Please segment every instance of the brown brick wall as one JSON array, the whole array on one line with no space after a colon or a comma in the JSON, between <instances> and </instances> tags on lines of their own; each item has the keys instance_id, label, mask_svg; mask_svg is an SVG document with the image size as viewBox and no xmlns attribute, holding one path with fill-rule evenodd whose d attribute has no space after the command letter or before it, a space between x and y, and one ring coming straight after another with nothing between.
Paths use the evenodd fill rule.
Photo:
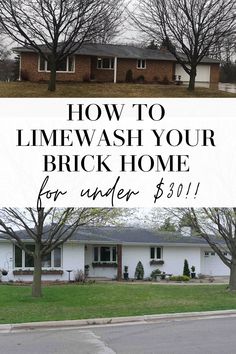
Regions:
<instances>
[{"instance_id":1,"label":"brown brick wall","mask_svg":"<svg viewBox=\"0 0 236 354\"><path fill-rule=\"evenodd\" d=\"M218 83L219 81L220 75L220 71L219 64L211 64L210 77L210 82L213 83Z\"/></svg>"},{"instance_id":2,"label":"brown brick wall","mask_svg":"<svg viewBox=\"0 0 236 354\"><path fill-rule=\"evenodd\" d=\"M113 82L114 80L114 70L112 69L97 69L97 57L91 57L91 73L93 78L98 82Z\"/></svg>"},{"instance_id":3,"label":"brown brick wall","mask_svg":"<svg viewBox=\"0 0 236 354\"><path fill-rule=\"evenodd\" d=\"M42 81L48 81L51 73L45 72L38 72L38 55L34 53L21 53L21 65L22 79L26 79L33 82ZM75 73L57 73L57 81L82 81L87 75L89 78L90 72L91 62L89 56L75 56Z\"/></svg>"},{"instance_id":4,"label":"brown brick wall","mask_svg":"<svg viewBox=\"0 0 236 354\"><path fill-rule=\"evenodd\" d=\"M145 81L150 82L156 81L156 79L161 80L163 80L165 76L170 80L173 80L174 68L173 62L167 61L162 61L146 60L146 69L138 69L137 66L137 60L135 59L118 59L118 64L117 81L125 81L126 73L129 69L131 69L133 74L133 78L134 80L141 76L144 76Z\"/></svg>"},{"instance_id":5,"label":"brown brick wall","mask_svg":"<svg viewBox=\"0 0 236 354\"><path fill-rule=\"evenodd\" d=\"M173 78L174 72L174 63L170 61L162 61L146 60L146 69L137 69L137 59L118 59L117 68L117 82L125 82L126 74L130 68L132 71L134 80L138 79L138 77L143 76L146 82L152 82L158 80L163 80L166 76L170 82ZM81 56L75 56L75 73L57 73L57 81L82 81L86 78L92 77L99 82L113 82L114 78L114 70L108 69L97 69L97 57ZM42 81L48 81L50 73L42 72L38 72L38 55L34 53L21 53L21 63L22 79L26 79L33 82ZM210 79L211 83L219 83L219 64L212 64L211 67Z\"/></svg>"},{"instance_id":6,"label":"brown brick wall","mask_svg":"<svg viewBox=\"0 0 236 354\"><path fill-rule=\"evenodd\" d=\"M146 60L146 69L137 69L137 59L124 59L118 58L117 63L117 82L124 82L125 80L127 71L130 69L132 70L134 80L138 79L140 76L144 76L145 81L150 82L156 81L156 79L163 80L166 76L169 80L173 80L174 68L173 62L165 61L160 61ZM93 57L91 61L91 72L97 82L113 82L114 78L114 70L108 69L97 69L97 58Z\"/></svg>"}]
</instances>

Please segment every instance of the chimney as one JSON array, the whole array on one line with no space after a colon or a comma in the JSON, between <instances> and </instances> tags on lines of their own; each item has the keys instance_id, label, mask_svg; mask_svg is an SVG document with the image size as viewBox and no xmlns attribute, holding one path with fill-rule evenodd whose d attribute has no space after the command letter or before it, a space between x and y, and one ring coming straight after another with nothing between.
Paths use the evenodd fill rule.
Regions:
<instances>
[{"instance_id":1,"label":"chimney","mask_svg":"<svg viewBox=\"0 0 236 354\"><path fill-rule=\"evenodd\" d=\"M168 49L166 45L162 44L159 49L161 52L168 52Z\"/></svg>"}]
</instances>

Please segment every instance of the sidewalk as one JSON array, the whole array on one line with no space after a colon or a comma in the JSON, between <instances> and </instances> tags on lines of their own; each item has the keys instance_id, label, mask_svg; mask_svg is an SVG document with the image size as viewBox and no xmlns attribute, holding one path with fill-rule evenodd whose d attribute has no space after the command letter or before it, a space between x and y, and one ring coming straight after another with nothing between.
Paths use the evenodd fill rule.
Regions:
<instances>
[{"instance_id":1,"label":"sidewalk","mask_svg":"<svg viewBox=\"0 0 236 354\"><path fill-rule=\"evenodd\" d=\"M141 324L176 321L188 320L207 319L230 317L236 317L236 310L227 310L223 311L214 311L198 312L180 313L168 314L154 315L132 316L125 317L103 318L92 319L76 320L57 321L39 322L25 323L9 324L4 324L0 325L0 333L5 333L25 331L38 330L62 329L71 328L71 329L89 326L124 324L134 323Z\"/></svg>"}]
</instances>

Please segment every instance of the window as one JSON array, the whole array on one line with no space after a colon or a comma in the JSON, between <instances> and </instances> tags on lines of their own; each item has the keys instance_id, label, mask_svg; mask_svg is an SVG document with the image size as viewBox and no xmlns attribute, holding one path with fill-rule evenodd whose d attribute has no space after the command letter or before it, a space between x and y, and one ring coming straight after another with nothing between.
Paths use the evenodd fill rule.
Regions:
<instances>
[{"instance_id":1,"label":"window","mask_svg":"<svg viewBox=\"0 0 236 354\"><path fill-rule=\"evenodd\" d=\"M15 246L15 267L22 267L22 251L19 247Z\"/></svg>"},{"instance_id":2,"label":"window","mask_svg":"<svg viewBox=\"0 0 236 354\"><path fill-rule=\"evenodd\" d=\"M137 68L140 69L146 69L146 60L142 59L138 59L137 62Z\"/></svg>"},{"instance_id":3,"label":"window","mask_svg":"<svg viewBox=\"0 0 236 354\"><path fill-rule=\"evenodd\" d=\"M114 58L97 58L97 69L114 69Z\"/></svg>"},{"instance_id":4,"label":"window","mask_svg":"<svg viewBox=\"0 0 236 354\"><path fill-rule=\"evenodd\" d=\"M204 254L205 257L208 257L209 256L209 252L207 251L205 251Z\"/></svg>"},{"instance_id":5,"label":"window","mask_svg":"<svg viewBox=\"0 0 236 354\"><path fill-rule=\"evenodd\" d=\"M99 260L98 253L99 248L98 247L94 247L94 260L95 262Z\"/></svg>"},{"instance_id":6,"label":"window","mask_svg":"<svg viewBox=\"0 0 236 354\"><path fill-rule=\"evenodd\" d=\"M116 262L116 247L112 246L113 247L107 246L103 246L99 247L94 247L94 262Z\"/></svg>"},{"instance_id":7,"label":"window","mask_svg":"<svg viewBox=\"0 0 236 354\"><path fill-rule=\"evenodd\" d=\"M61 260L62 256L61 258L61 250L63 250L59 247L58 247L54 249L53 253L53 257L54 267L61 267L61 262L62 264Z\"/></svg>"},{"instance_id":8,"label":"window","mask_svg":"<svg viewBox=\"0 0 236 354\"><path fill-rule=\"evenodd\" d=\"M65 58L57 64L57 72L74 72L74 58L73 56L69 56ZM50 68L50 63L41 56L39 58L39 71L46 71L46 72L50 71L51 67Z\"/></svg>"},{"instance_id":9,"label":"window","mask_svg":"<svg viewBox=\"0 0 236 354\"><path fill-rule=\"evenodd\" d=\"M14 250L14 264L15 268L33 268L34 266L34 260L32 256L28 255L25 251L20 249L19 247L15 245ZM57 247L52 252L47 255L43 257L42 263L42 267L44 268L48 268L55 267L53 268L61 267L61 248ZM26 245L26 246L29 250L34 251L35 246L31 244Z\"/></svg>"},{"instance_id":10,"label":"window","mask_svg":"<svg viewBox=\"0 0 236 354\"><path fill-rule=\"evenodd\" d=\"M51 267L51 253L47 254L47 255L43 257L42 263L42 267L46 268Z\"/></svg>"},{"instance_id":11,"label":"window","mask_svg":"<svg viewBox=\"0 0 236 354\"><path fill-rule=\"evenodd\" d=\"M162 248L160 247L151 247L150 250L150 258L153 259L162 259Z\"/></svg>"},{"instance_id":12,"label":"window","mask_svg":"<svg viewBox=\"0 0 236 354\"><path fill-rule=\"evenodd\" d=\"M25 267L30 268L30 267L34 267L34 261L33 257L29 255L26 252L25 255ZM26 245L27 249L30 251L34 252L35 246L33 245Z\"/></svg>"}]
</instances>

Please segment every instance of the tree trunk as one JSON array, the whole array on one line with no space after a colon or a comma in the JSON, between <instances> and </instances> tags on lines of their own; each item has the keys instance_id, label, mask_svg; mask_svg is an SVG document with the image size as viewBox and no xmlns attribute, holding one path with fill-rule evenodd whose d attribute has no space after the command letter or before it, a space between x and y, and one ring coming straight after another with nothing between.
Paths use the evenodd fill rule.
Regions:
<instances>
[{"instance_id":1,"label":"tree trunk","mask_svg":"<svg viewBox=\"0 0 236 354\"><path fill-rule=\"evenodd\" d=\"M192 67L190 73L190 78L189 83L188 90L193 91L194 91L195 87L196 70L196 67Z\"/></svg>"},{"instance_id":2,"label":"tree trunk","mask_svg":"<svg viewBox=\"0 0 236 354\"><path fill-rule=\"evenodd\" d=\"M34 272L33 277L32 292L32 296L35 297L42 297L42 292L41 279L42 269L41 265L42 261L41 256L39 253L40 252L35 252L34 261Z\"/></svg>"},{"instance_id":3,"label":"tree trunk","mask_svg":"<svg viewBox=\"0 0 236 354\"><path fill-rule=\"evenodd\" d=\"M232 262L230 269L230 277L229 286L229 290L234 291L236 291L236 262L234 263Z\"/></svg>"},{"instance_id":4,"label":"tree trunk","mask_svg":"<svg viewBox=\"0 0 236 354\"><path fill-rule=\"evenodd\" d=\"M56 91L56 63L53 59L50 63L51 64L50 79L48 85L48 90L53 92Z\"/></svg>"}]
</instances>

